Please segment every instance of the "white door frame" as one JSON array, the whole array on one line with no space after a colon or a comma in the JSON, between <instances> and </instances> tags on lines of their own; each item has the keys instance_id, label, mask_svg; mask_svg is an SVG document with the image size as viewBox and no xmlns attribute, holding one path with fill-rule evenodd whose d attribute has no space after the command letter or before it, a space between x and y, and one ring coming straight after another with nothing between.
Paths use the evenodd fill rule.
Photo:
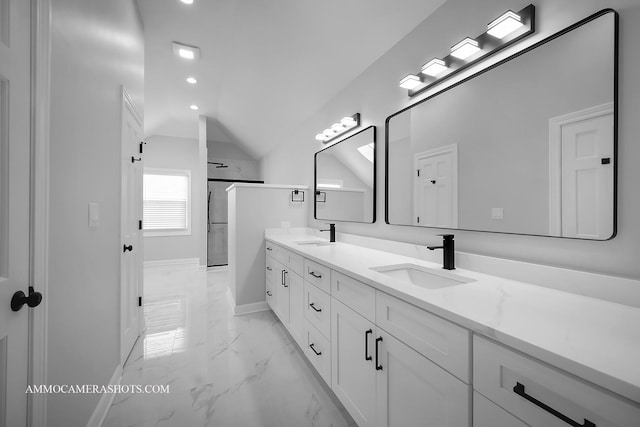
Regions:
<instances>
[{"instance_id":1,"label":"white door frame","mask_svg":"<svg viewBox=\"0 0 640 427\"><path fill-rule=\"evenodd\" d=\"M31 91L32 112L31 125L31 170L30 199L31 203L30 226L31 230L30 255L30 285L43 295L42 303L34 310L29 310L29 347L28 384L47 384L47 330L48 308L48 273L49 195L49 156L50 142L49 138L50 98L50 65L51 45L50 28L51 6L50 0L31 0L32 14L31 44L32 50ZM47 415L46 394L42 393L28 394L28 427L46 426Z\"/></svg>"},{"instance_id":2,"label":"white door frame","mask_svg":"<svg viewBox=\"0 0 640 427\"><path fill-rule=\"evenodd\" d=\"M120 289L120 326L119 330L120 336L120 346L121 364L124 365L126 358L132 350L131 348L125 348L125 337L123 329L124 320L126 316L127 304L125 299L127 295L125 287L125 281L123 275L124 267L122 262L123 252L120 252L120 268L121 272ZM129 94L124 86L121 87L122 99L122 111L121 115L124 119L124 110L128 110L139 125L141 130L143 129L143 119L136 108L132 98ZM139 230L140 242L134 242L135 250L140 253L141 261L140 269L142 270L142 257L143 243L142 230ZM121 240L123 236L125 226L122 220L124 218L127 207L124 200L121 200ZM144 329L144 317L141 311L138 318L138 338ZM143 295L143 284L141 279L138 283L138 294L142 299ZM125 146L126 141L122 138L121 145L121 149L124 154ZM120 174L124 177L124 172ZM121 241L121 245L126 243Z\"/></svg>"},{"instance_id":3,"label":"white door frame","mask_svg":"<svg viewBox=\"0 0 640 427\"><path fill-rule=\"evenodd\" d=\"M458 228L458 144L452 144L450 145L444 146L414 154L414 171L419 170L419 162L423 159L444 154L451 154L452 158L452 166L451 164L452 178L451 184L452 192L452 223L450 228ZM413 221L414 225L421 226L416 221L417 216L419 216L420 207L416 204L419 188L415 185L416 179L415 175L413 181L413 205L414 209Z\"/></svg>"},{"instance_id":4,"label":"white door frame","mask_svg":"<svg viewBox=\"0 0 640 427\"><path fill-rule=\"evenodd\" d=\"M603 104L555 117L549 119L549 235L554 236L562 236L562 160L562 126L614 113L614 107L613 102L608 102Z\"/></svg>"}]
</instances>

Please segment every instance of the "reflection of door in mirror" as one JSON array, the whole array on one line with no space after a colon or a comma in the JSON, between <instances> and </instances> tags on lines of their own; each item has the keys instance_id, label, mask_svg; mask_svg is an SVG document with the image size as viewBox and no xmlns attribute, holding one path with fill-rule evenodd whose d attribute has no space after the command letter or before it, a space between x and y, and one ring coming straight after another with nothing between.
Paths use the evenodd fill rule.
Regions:
<instances>
[{"instance_id":1,"label":"reflection of door in mirror","mask_svg":"<svg viewBox=\"0 0 640 427\"><path fill-rule=\"evenodd\" d=\"M414 161L415 168L414 187L414 225L422 225L449 228L457 227L458 212L457 205L457 144L415 154Z\"/></svg>"},{"instance_id":2,"label":"reflection of door in mirror","mask_svg":"<svg viewBox=\"0 0 640 427\"><path fill-rule=\"evenodd\" d=\"M605 239L613 233L613 154L614 150L613 133L613 103L605 104L553 118L549 121L550 143L550 235L566 237L594 239Z\"/></svg>"}]
</instances>

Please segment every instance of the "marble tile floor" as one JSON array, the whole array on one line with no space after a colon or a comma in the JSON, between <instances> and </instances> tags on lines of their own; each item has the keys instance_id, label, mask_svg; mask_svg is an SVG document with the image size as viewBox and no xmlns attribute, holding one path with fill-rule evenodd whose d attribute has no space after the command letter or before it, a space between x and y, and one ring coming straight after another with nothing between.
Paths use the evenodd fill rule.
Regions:
<instances>
[{"instance_id":1,"label":"marble tile floor","mask_svg":"<svg viewBox=\"0 0 640 427\"><path fill-rule=\"evenodd\" d=\"M234 317L227 299L227 271L212 271L174 270L154 268L145 271L145 311L146 330L136 344L124 368L122 384L170 385L170 392L166 394L117 394L102 427L139 427L156 426L195 427L199 426L226 427L356 427L355 423L305 358L302 352L273 313L269 311Z\"/></svg>"}]
</instances>

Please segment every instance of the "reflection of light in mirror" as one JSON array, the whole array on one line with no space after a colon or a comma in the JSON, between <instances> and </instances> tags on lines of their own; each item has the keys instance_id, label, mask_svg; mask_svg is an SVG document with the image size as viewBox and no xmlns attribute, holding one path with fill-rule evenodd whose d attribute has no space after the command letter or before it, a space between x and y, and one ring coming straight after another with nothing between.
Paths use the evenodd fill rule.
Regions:
<instances>
[{"instance_id":1,"label":"reflection of light in mirror","mask_svg":"<svg viewBox=\"0 0 640 427\"><path fill-rule=\"evenodd\" d=\"M374 159L374 146L373 142L368 144L364 145L357 148L361 155L365 157L369 162L373 163Z\"/></svg>"},{"instance_id":2,"label":"reflection of light in mirror","mask_svg":"<svg viewBox=\"0 0 640 427\"><path fill-rule=\"evenodd\" d=\"M344 126L342 124L338 123L334 123L331 127L331 128L335 133L339 133L340 131L344 130Z\"/></svg>"},{"instance_id":3,"label":"reflection of light in mirror","mask_svg":"<svg viewBox=\"0 0 640 427\"><path fill-rule=\"evenodd\" d=\"M468 37L458 43L451 48L451 55L459 59L464 60L470 57L479 51L480 49L477 41Z\"/></svg>"},{"instance_id":4,"label":"reflection of light in mirror","mask_svg":"<svg viewBox=\"0 0 640 427\"><path fill-rule=\"evenodd\" d=\"M179 57L184 59L193 60L199 58L200 54L200 50L198 47L185 45L177 42L172 42L172 48L175 55Z\"/></svg>"},{"instance_id":5,"label":"reflection of light in mirror","mask_svg":"<svg viewBox=\"0 0 640 427\"><path fill-rule=\"evenodd\" d=\"M194 59L194 52L190 50L184 49L179 49L178 52L179 56L186 59Z\"/></svg>"},{"instance_id":6,"label":"reflection of light in mirror","mask_svg":"<svg viewBox=\"0 0 640 427\"><path fill-rule=\"evenodd\" d=\"M181 353L185 351L187 342L186 332L187 304L186 297L182 296L170 296L172 297L158 299L153 301L147 301L144 308L147 331L144 340L144 358L149 359L169 356L176 353Z\"/></svg>"},{"instance_id":7,"label":"reflection of light in mirror","mask_svg":"<svg viewBox=\"0 0 640 427\"><path fill-rule=\"evenodd\" d=\"M409 74L400 81L400 87L407 89L411 89L415 88L421 84L421 78L415 75Z\"/></svg>"},{"instance_id":8,"label":"reflection of light in mirror","mask_svg":"<svg viewBox=\"0 0 640 427\"><path fill-rule=\"evenodd\" d=\"M343 186L342 180L325 180L327 181L320 182L317 184L317 188L333 189L342 188Z\"/></svg>"},{"instance_id":9,"label":"reflection of light in mirror","mask_svg":"<svg viewBox=\"0 0 640 427\"><path fill-rule=\"evenodd\" d=\"M348 116L341 119L341 123L343 126L348 128L353 127L357 124L357 122L352 116Z\"/></svg>"},{"instance_id":10,"label":"reflection of light in mirror","mask_svg":"<svg viewBox=\"0 0 640 427\"><path fill-rule=\"evenodd\" d=\"M320 133L316 135L315 138L318 141L323 141L327 138L326 137L324 133Z\"/></svg>"},{"instance_id":11,"label":"reflection of light in mirror","mask_svg":"<svg viewBox=\"0 0 640 427\"><path fill-rule=\"evenodd\" d=\"M519 15L509 10L498 18L489 24L488 27L487 34L497 38L501 39L505 37L523 26L523 24Z\"/></svg>"},{"instance_id":12,"label":"reflection of light in mirror","mask_svg":"<svg viewBox=\"0 0 640 427\"><path fill-rule=\"evenodd\" d=\"M443 60L436 58L434 58L422 67L422 73L430 76L435 77L443 72L448 68Z\"/></svg>"}]
</instances>

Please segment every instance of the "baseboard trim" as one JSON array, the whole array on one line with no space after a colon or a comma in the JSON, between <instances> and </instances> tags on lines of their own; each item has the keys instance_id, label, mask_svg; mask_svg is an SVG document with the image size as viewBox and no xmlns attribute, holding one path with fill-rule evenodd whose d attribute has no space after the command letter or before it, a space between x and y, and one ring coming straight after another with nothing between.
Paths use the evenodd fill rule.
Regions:
<instances>
[{"instance_id":1,"label":"baseboard trim","mask_svg":"<svg viewBox=\"0 0 640 427\"><path fill-rule=\"evenodd\" d=\"M162 260L144 261L144 268L156 268L189 269L193 269L198 270L200 267L199 258L191 258L187 259L174 259Z\"/></svg>"},{"instance_id":2,"label":"baseboard trim","mask_svg":"<svg viewBox=\"0 0 640 427\"><path fill-rule=\"evenodd\" d=\"M101 427L107 415L115 396L115 390L114 392L108 393L103 393L92 415L87 424L87 427ZM110 388L115 389L120 383L122 379L123 369L122 365L117 365L109 383Z\"/></svg>"},{"instance_id":3,"label":"baseboard trim","mask_svg":"<svg viewBox=\"0 0 640 427\"><path fill-rule=\"evenodd\" d=\"M265 300L260 302L252 303L235 306L234 312L234 316L239 316L264 311L271 310L268 304Z\"/></svg>"},{"instance_id":4,"label":"baseboard trim","mask_svg":"<svg viewBox=\"0 0 640 427\"><path fill-rule=\"evenodd\" d=\"M203 272L207 271L207 265L199 265L199 271Z\"/></svg>"}]
</instances>

